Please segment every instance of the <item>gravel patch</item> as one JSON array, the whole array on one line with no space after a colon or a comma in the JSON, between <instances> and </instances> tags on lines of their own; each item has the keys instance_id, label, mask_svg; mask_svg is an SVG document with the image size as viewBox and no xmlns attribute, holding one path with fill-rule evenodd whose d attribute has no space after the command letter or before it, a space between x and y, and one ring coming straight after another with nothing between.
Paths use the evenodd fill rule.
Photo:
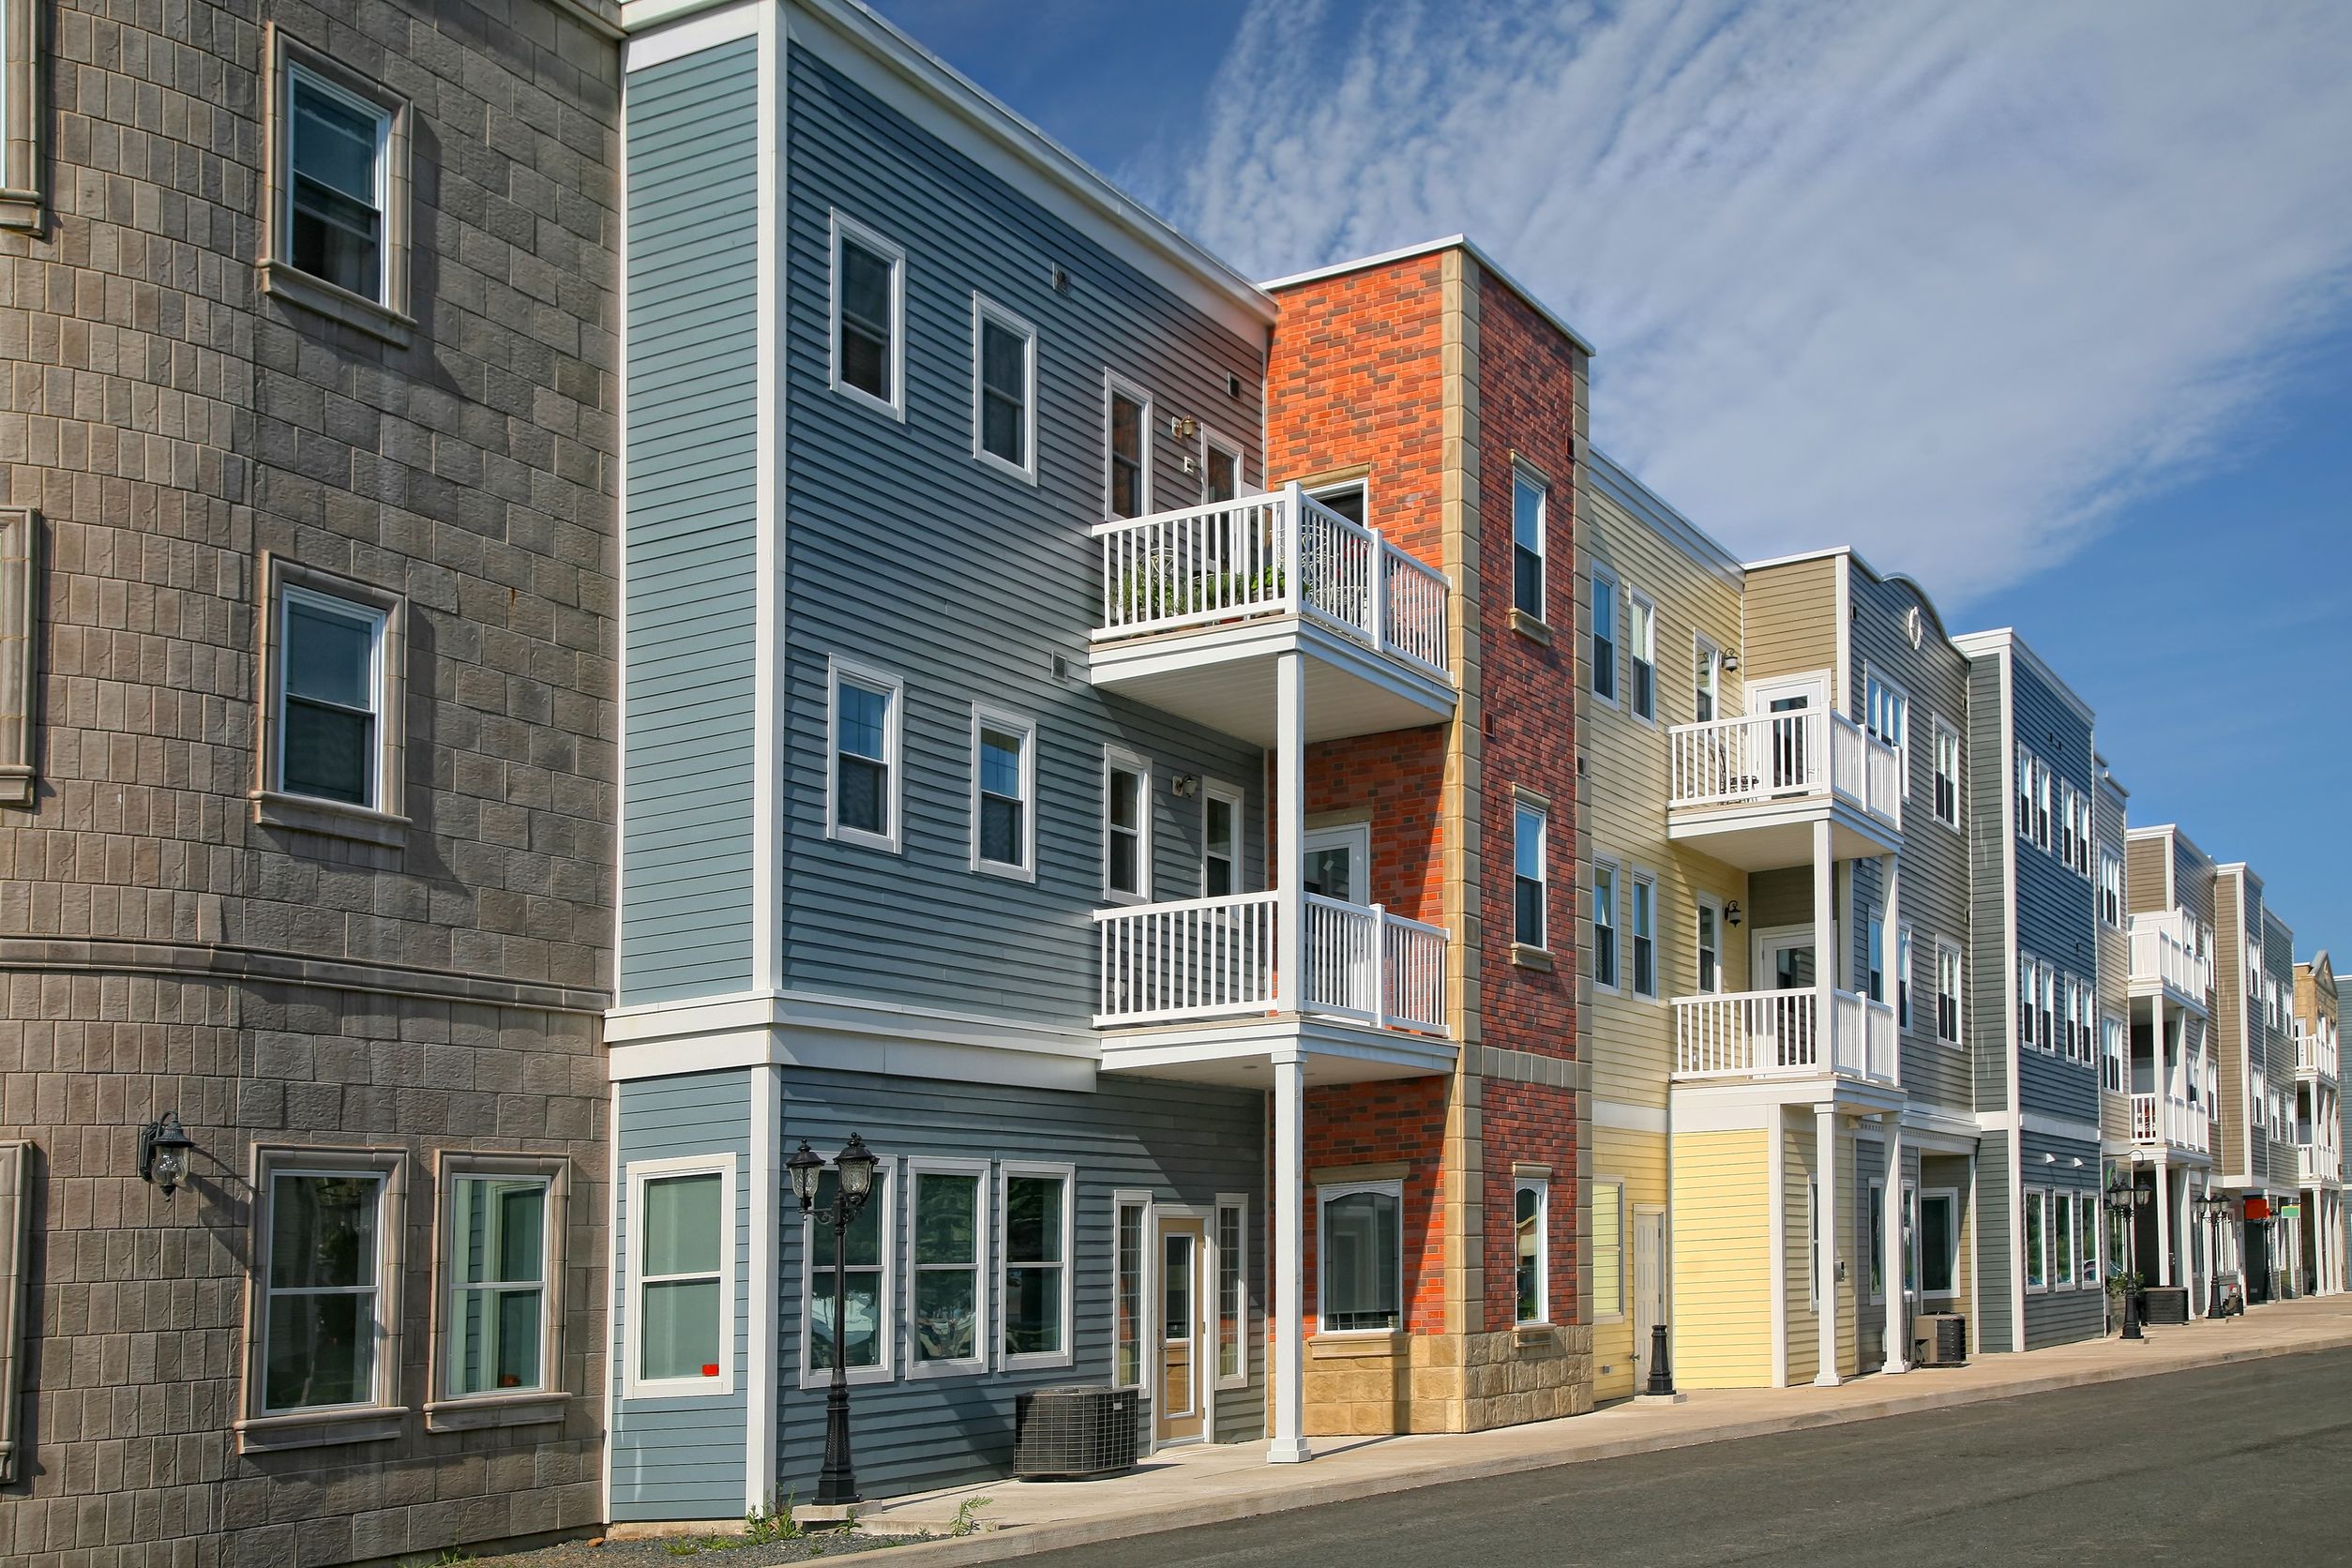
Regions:
<instances>
[{"instance_id":1,"label":"gravel patch","mask_svg":"<svg viewBox=\"0 0 2352 1568\"><path fill-rule=\"evenodd\" d=\"M679 1536L626 1541L603 1540L568 1542L517 1553L457 1559L474 1568L660 1568L690 1562L700 1568L761 1568L867 1552L935 1538L930 1536L872 1534L824 1528L788 1539L754 1542L743 1534Z\"/></svg>"}]
</instances>

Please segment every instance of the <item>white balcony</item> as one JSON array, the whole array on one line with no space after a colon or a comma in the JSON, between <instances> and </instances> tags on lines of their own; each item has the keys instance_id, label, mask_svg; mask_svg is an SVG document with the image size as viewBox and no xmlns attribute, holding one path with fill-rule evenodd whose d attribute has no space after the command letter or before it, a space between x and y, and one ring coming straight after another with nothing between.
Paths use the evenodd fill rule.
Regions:
<instances>
[{"instance_id":1,"label":"white balcony","mask_svg":"<svg viewBox=\"0 0 2352 1568\"><path fill-rule=\"evenodd\" d=\"M1880 854L1900 846L1904 785L1902 755L1843 716L1817 708L1674 726L1668 734L1671 761L1668 832L1673 838L1707 838L1706 852L1742 869L1756 870L1802 863L1811 853L1811 824L1826 817L1832 826L1837 859Z\"/></svg>"},{"instance_id":2,"label":"white balcony","mask_svg":"<svg viewBox=\"0 0 2352 1568\"><path fill-rule=\"evenodd\" d=\"M1105 1069L1155 1071L1202 1081L1248 1082L1270 1050L1294 1042L1309 1056L1309 1081L1343 1081L1450 1070L1456 1054L1447 1019L1447 934L1442 928L1370 907L1304 894L1303 983L1296 1015L1278 1014L1279 895L1268 892L1096 911L1101 979L1094 1025L1105 1032Z\"/></svg>"},{"instance_id":3,"label":"white balcony","mask_svg":"<svg viewBox=\"0 0 2352 1568\"><path fill-rule=\"evenodd\" d=\"M2149 1093L2131 1094L2133 1142L2150 1146L2163 1145L2188 1152L2209 1153L2209 1123L2202 1106L2193 1105L2184 1098Z\"/></svg>"},{"instance_id":4,"label":"white balcony","mask_svg":"<svg viewBox=\"0 0 2352 1568\"><path fill-rule=\"evenodd\" d=\"M2130 988L2134 996L2163 995L2175 1003L2204 1013L2213 979L2210 959L2197 955L2182 916L2172 912L2133 914L2130 931Z\"/></svg>"},{"instance_id":5,"label":"white balcony","mask_svg":"<svg viewBox=\"0 0 2352 1568\"><path fill-rule=\"evenodd\" d=\"M1450 716L1456 698L1448 664L1448 582L1443 574L1291 487L1267 494L1096 525L1105 617L1093 634L1092 676L1097 686L1259 744L1275 744L1275 656L1291 651L1306 655L1303 739L1314 741L1437 723Z\"/></svg>"},{"instance_id":6,"label":"white balcony","mask_svg":"<svg viewBox=\"0 0 2352 1568\"><path fill-rule=\"evenodd\" d=\"M2307 1186L2342 1183L2342 1157L2340 1150L2317 1145L2305 1140L2298 1148L2299 1185Z\"/></svg>"},{"instance_id":7,"label":"white balcony","mask_svg":"<svg viewBox=\"0 0 2352 1568\"><path fill-rule=\"evenodd\" d=\"M2297 1065L2299 1072L2332 1081L2339 1078L2339 1040L2331 1031L2299 1033L2296 1037Z\"/></svg>"},{"instance_id":8,"label":"white balcony","mask_svg":"<svg viewBox=\"0 0 2352 1568\"><path fill-rule=\"evenodd\" d=\"M1704 995L1675 998L1677 1048L1675 1073L1677 1080L1694 1080L1832 1075L1892 1084L1898 1074L1898 1034L1893 1008L1853 993L1832 991L1832 1027L1826 1045L1818 1022L1817 991L1807 989Z\"/></svg>"}]
</instances>

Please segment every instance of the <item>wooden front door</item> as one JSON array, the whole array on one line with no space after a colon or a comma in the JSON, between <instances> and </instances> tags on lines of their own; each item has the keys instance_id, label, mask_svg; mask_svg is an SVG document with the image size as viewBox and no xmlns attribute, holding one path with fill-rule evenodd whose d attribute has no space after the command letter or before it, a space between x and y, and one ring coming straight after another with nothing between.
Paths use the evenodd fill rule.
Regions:
<instances>
[{"instance_id":1,"label":"wooden front door","mask_svg":"<svg viewBox=\"0 0 2352 1568\"><path fill-rule=\"evenodd\" d=\"M1201 1274L1206 1252L1204 1222L1197 1218L1163 1217L1158 1226L1160 1307L1157 1321L1158 1372L1153 1435L1161 1443L1202 1440L1206 1431L1205 1368L1209 1349Z\"/></svg>"}]
</instances>

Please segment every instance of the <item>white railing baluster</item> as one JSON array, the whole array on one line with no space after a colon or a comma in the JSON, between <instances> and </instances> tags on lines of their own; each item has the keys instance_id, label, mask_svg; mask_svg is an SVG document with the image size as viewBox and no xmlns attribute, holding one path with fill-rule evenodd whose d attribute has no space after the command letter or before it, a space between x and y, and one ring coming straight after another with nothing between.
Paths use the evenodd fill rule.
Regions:
<instances>
[{"instance_id":1,"label":"white railing baluster","mask_svg":"<svg viewBox=\"0 0 2352 1568\"><path fill-rule=\"evenodd\" d=\"M1265 893L1098 911L1098 1025L1108 1027L1269 1012L1274 1004L1276 895ZM1305 899L1304 998L1311 1011L1365 1021L1377 1027L1439 1034L1446 1033L1444 972L1447 937L1441 928L1385 911L1310 895Z\"/></svg>"}]
</instances>

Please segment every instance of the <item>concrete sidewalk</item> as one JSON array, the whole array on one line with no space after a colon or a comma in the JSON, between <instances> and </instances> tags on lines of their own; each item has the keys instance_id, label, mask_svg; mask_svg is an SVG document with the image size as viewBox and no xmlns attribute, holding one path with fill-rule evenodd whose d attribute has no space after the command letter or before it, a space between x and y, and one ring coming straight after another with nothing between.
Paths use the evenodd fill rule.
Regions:
<instances>
[{"instance_id":1,"label":"concrete sidewalk","mask_svg":"<svg viewBox=\"0 0 2352 1568\"><path fill-rule=\"evenodd\" d=\"M1986 1355L1965 1367L1857 1379L1834 1389L1693 1391L1682 1404L1616 1405L1585 1416L1468 1435L1315 1440L1316 1459L1300 1466L1268 1466L1263 1442L1166 1450L1128 1474L1092 1482L1004 1482L887 1500L860 1508L860 1524L876 1531L944 1531L968 1498L986 1497L979 1535L910 1546L890 1554L893 1561L918 1556L934 1568L977 1562L1495 1475L1967 1404L2259 1358L2352 1347L2352 1295L2256 1307L2248 1317L2150 1330L2141 1345L2112 1338L2021 1354Z\"/></svg>"}]
</instances>

